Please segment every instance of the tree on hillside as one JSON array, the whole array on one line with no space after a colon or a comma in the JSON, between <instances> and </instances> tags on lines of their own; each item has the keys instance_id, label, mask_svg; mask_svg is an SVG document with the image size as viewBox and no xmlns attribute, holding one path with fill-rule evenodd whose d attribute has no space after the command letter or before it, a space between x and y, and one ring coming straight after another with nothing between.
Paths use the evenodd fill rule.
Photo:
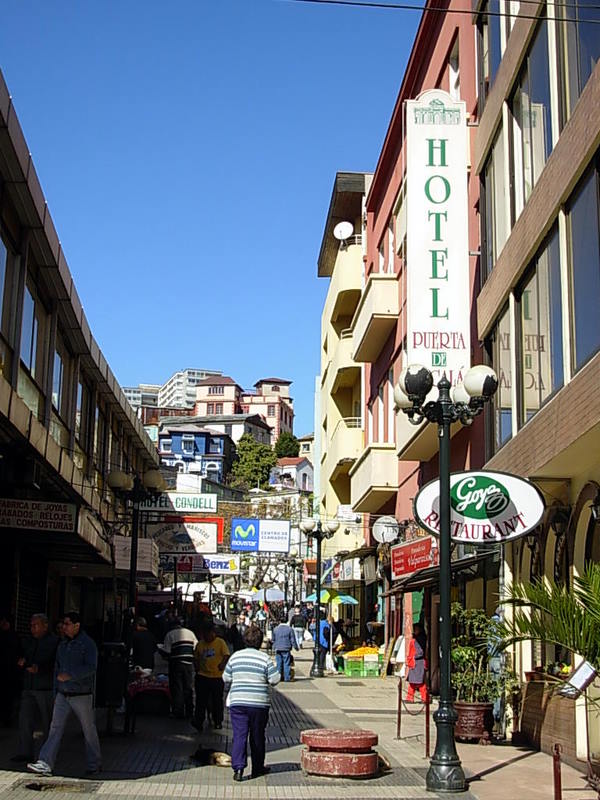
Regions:
<instances>
[{"instance_id":1,"label":"tree on hillside","mask_svg":"<svg viewBox=\"0 0 600 800\"><path fill-rule=\"evenodd\" d=\"M271 446L257 442L251 434L244 434L237 443L237 456L232 468L230 482L232 486L242 488L247 490L258 487L263 488L268 488L270 471L275 465L277 457Z\"/></svg>"},{"instance_id":2,"label":"tree on hillside","mask_svg":"<svg viewBox=\"0 0 600 800\"><path fill-rule=\"evenodd\" d=\"M283 430L280 434L275 444L274 448L277 458L290 457L296 457L299 455L300 447L299 440L291 433Z\"/></svg>"}]
</instances>

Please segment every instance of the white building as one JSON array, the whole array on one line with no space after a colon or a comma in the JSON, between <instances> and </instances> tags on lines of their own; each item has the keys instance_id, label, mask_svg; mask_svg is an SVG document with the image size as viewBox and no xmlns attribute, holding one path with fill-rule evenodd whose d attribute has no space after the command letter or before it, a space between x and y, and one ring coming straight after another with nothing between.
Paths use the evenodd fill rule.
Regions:
<instances>
[{"instance_id":1,"label":"white building","mask_svg":"<svg viewBox=\"0 0 600 800\"><path fill-rule=\"evenodd\" d=\"M188 408L193 409L196 401L196 387L200 382L209 377L222 375L221 371L187 368L173 374L161 387L158 396L158 407Z\"/></svg>"}]
</instances>

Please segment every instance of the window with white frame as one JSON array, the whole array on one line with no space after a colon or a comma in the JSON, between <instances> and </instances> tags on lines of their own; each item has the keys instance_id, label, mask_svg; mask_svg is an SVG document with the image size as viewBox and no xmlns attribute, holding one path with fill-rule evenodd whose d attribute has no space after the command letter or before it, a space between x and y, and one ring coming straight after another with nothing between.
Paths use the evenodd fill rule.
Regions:
<instances>
[{"instance_id":1,"label":"window with white frame","mask_svg":"<svg viewBox=\"0 0 600 800\"><path fill-rule=\"evenodd\" d=\"M189 455L193 455L195 448L195 442L193 434L184 434L182 437L182 453Z\"/></svg>"},{"instance_id":2,"label":"window with white frame","mask_svg":"<svg viewBox=\"0 0 600 800\"><path fill-rule=\"evenodd\" d=\"M377 442L385 442L385 396L384 385L383 383L379 386L378 393L378 404L377 411L378 425Z\"/></svg>"},{"instance_id":3,"label":"window with white frame","mask_svg":"<svg viewBox=\"0 0 600 800\"><path fill-rule=\"evenodd\" d=\"M393 393L394 389L393 374L393 369L390 368L388 372L387 387L387 414L388 418L387 433L387 442L392 443L395 441L395 419Z\"/></svg>"},{"instance_id":4,"label":"window with white frame","mask_svg":"<svg viewBox=\"0 0 600 800\"><path fill-rule=\"evenodd\" d=\"M379 273L385 273L385 246L383 241L379 244L378 255L378 265Z\"/></svg>"},{"instance_id":5,"label":"window with white frame","mask_svg":"<svg viewBox=\"0 0 600 800\"><path fill-rule=\"evenodd\" d=\"M387 260L387 270L388 274L394 274L394 231L393 220L391 220L388 226L388 237Z\"/></svg>"},{"instance_id":6,"label":"window with white frame","mask_svg":"<svg viewBox=\"0 0 600 800\"><path fill-rule=\"evenodd\" d=\"M161 451L165 453L171 453L172 451L172 439L170 438L166 438L161 440L160 447Z\"/></svg>"}]
</instances>

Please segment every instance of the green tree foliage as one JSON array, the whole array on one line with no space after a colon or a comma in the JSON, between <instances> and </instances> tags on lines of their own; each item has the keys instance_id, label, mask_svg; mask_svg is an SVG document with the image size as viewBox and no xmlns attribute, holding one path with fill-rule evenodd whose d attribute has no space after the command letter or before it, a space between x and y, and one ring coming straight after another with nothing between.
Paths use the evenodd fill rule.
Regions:
<instances>
[{"instance_id":1,"label":"green tree foliage","mask_svg":"<svg viewBox=\"0 0 600 800\"><path fill-rule=\"evenodd\" d=\"M237 445L237 456L232 469L230 482L232 486L248 490L258 487L265 489L269 487L269 475L277 460L277 456L270 446L256 441L252 435L244 434L240 439Z\"/></svg>"},{"instance_id":2,"label":"green tree foliage","mask_svg":"<svg viewBox=\"0 0 600 800\"><path fill-rule=\"evenodd\" d=\"M275 444L274 450L277 458L290 457L296 457L299 455L300 447L299 440L291 433L283 430L280 434Z\"/></svg>"},{"instance_id":3,"label":"green tree foliage","mask_svg":"<svg viewBox=\"0 0 600 800\"><path fill-rule=\"evenodd\" d=\"M536 581L532 583L516 584L509 589L506 599L515 605L514 617L503 622L497 629L505 647L516 641L531 640L557 645L581 656L592 664L596 670L600 670L600 564L589 562L581 576L575 576L572 590L555 581Z\"/></svg>"}]
</instances>

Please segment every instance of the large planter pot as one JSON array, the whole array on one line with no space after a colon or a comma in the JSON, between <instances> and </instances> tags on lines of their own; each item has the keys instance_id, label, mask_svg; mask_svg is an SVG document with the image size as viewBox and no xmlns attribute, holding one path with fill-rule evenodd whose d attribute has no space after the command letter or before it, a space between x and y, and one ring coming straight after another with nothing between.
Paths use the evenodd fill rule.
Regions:
<instances>
[{"instance_id":1,"label":"large planter pot","mask_svg":"<svg viewBox=\"0 0 600 800\"><path fill-rule=\"evenodd\" d=\"M493 713L493 703L459 701L455 701L454 706L458 715L458 719L455 728L455 738L462 740L477 740L482 744L489 744L494 724Z\"/></svg>"}]
</instances>

